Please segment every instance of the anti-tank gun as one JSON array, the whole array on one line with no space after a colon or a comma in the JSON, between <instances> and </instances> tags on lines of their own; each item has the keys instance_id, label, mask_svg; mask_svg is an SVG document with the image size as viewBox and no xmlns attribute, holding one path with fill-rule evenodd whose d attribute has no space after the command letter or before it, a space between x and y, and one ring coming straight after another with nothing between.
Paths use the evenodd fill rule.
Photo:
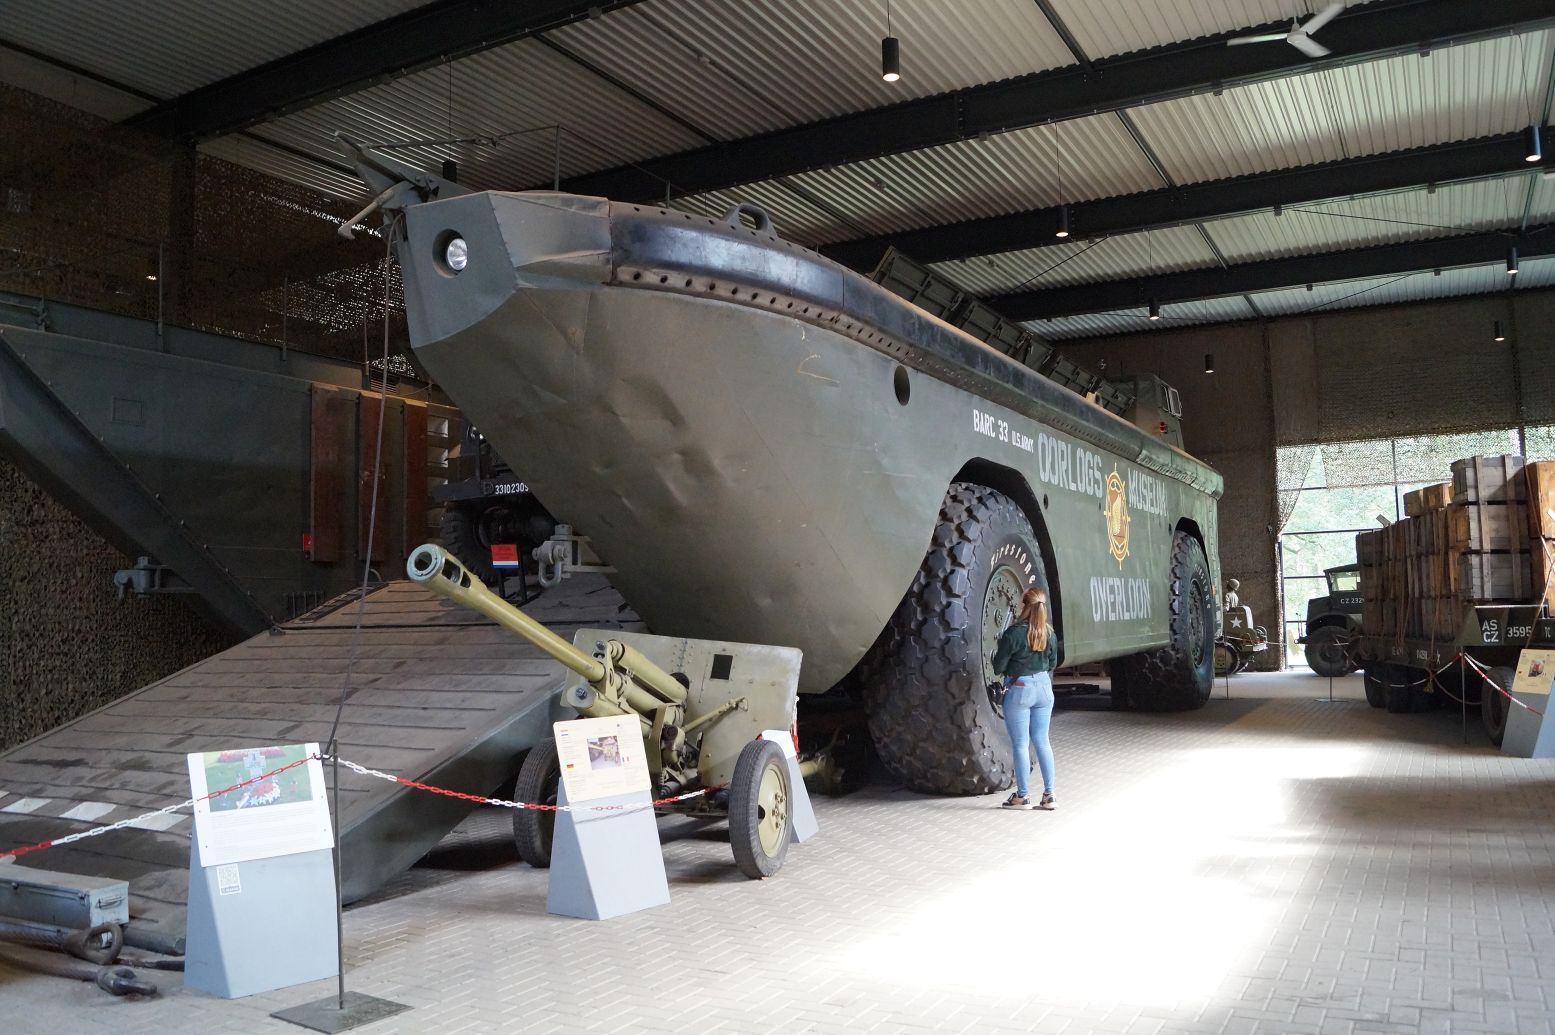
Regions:
<instances>
[{"instance_id":1,"label":"anti-tank gun","mask_svg":"<svg viewBox=\"0 0 1555 1035\"><path fill-rule=\"evenodd\" d=\"M745 875L760 879L780 869L792 836L792 786L788 761L780 745L759 738L763 730L791 729L795 719L799 652L790 648L684 640L613 630L579 630L572 644L494 593L442 548L428 543L416 549L406 562L409 578L518 635L567 668L579 681L563 692L562 701L583 717L636 715L657 799L700 790L709 792L659 810L712 816L727 814L735 860ZM531 749L519 771L514 797L527 803L556 804L561 770L554 738L547 737ZM555 812L520 808L514 812L514 836L520 857L532 865L545 868L550 862Z\"/></svg>"}]
</instances>

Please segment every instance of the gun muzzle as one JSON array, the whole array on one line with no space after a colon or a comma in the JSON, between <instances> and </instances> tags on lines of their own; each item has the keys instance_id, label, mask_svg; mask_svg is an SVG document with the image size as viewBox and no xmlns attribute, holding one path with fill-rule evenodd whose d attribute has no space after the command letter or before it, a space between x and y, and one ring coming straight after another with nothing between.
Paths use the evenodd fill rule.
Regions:
<instances>
[{"instance_id":1,"label":"gun muzzle","mask_svg":"<svg viewBox=\"0 0 1555 1035\"><path fill-rule=\"evenodd\" d=\"M442 548L433 544L424 544L411 552L406 565L408 578L456 603L473 610L528 641L591 684L603 681L608 670L605 663L580 650L491 591Z\"/></svg>"}]
</instances>

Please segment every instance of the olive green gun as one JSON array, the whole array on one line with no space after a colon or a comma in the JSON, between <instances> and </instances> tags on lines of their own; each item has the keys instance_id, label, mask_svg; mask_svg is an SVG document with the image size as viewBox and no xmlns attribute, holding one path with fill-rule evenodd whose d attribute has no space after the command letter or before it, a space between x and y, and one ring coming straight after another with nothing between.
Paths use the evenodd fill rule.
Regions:
<instances>
[{"instance_id":1,"label":"olive green gun","mask_svg":"<svg viewBox=\"0 0 1555 1035\"><path fill-rule=\"evenodd\" d=\"M406 560L410 579L525 639L580 678L561 698L581 716L635 715L639 720L656 797L664 798L698 790L709 791L674 804L673 812L728 814L735 857L742 871L753 877L769 876L781 866L792 831L788 805L793 790L786 755L777 744L759 738L764 730L792 728L800 653L790 648L683 640L616 631L579 630L577 639L593 647L592 652L566 640L496 594L440 546L425 543ZM561 769L553 737L532 747L520 768L514 796L523 802L556 803ZM549 865L554 812L520 808L513 818L519 855L536 867ZM684 670L673 674L648 657L637 644L676 654Z\"/></svg>"}]
</instances>

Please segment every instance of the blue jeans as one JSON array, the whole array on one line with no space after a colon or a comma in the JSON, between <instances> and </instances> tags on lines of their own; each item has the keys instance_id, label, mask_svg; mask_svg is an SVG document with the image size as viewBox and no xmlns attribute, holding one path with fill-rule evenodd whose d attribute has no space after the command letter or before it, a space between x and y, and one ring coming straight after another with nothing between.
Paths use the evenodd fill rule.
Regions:
<instances>
[{"instance_id":1,"label":"blue jeans","mask_svg":"<svg viewBox=\"0 0 1555 1035\"><path fill-rule=\"evenodd\" d=\"M1051 673L1039 673L1021 677L1010 683L1003 701L1004 718L1014 749L1014 763L1017 792L1023 797L1028 795L1030 764L1028 745L1034 744L1045 791L1052 794L1054 787L1054 762L1049 737L1049 728L1054 702Z\"/></svg>"}]
</instances>

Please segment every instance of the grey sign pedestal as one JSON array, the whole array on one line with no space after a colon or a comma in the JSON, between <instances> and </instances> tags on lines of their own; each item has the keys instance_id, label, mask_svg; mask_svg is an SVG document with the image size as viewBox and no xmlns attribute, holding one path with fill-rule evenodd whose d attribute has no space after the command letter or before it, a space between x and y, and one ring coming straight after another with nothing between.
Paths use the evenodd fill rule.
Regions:
<instances>
[{"instance_id":1,"label":"grey sign pedestal","mask_svg":"<svg viewBox=\"0 0 1555 1035\"><path fill-rule=\"evenodd\" d=\"M650 791L644 789L625 794L588 800L575 811L558 811L554 831L546 908L550 913L597 921L669 903L670 897ZM569 804L564 780L558 788L558 805Z\"/></svg>"},{"instance_id":2,"label":"grey sign pedestal","mask_svg":"<svg viewBox=\"0 0 1555 1035\"><path fill-rule=\"evenodd\" d=\"M1501 752L1510 756L1535 759L1555 757L1555 720L1548 718L1548 708L1554 697L1548 693L1531 693L1514 689L1513 696L1527 708L1510 703ZM1547 713L1543 717L1528 708Z\"/></svg>"},{"instance_id":3,"label":"grey sign pedestal","mask_svg":"<svg viewBox=\"0 0 1555 1035\"><path fill-rule=\"evenodd\" d=\"M784 751L789 774L791 791L790 802L792 837L794 844L801 844L813 838L820 831L800 768L792 736L786 730L765 730L760 738L776 744Z\"/></svg>"},{"instance_id":4,"label":"grey sign pedestal","mask_svg":"<svg viewBox=\"0 0 1555 1035\"><path fill-rule=\"evenodd\" d=\"M209 867L202 865L198 836L191 838L185 977L185 986L230 1000L337 975L338 954L334 873L331 850L325 849Z\"/></svg>"}]
</instances>

